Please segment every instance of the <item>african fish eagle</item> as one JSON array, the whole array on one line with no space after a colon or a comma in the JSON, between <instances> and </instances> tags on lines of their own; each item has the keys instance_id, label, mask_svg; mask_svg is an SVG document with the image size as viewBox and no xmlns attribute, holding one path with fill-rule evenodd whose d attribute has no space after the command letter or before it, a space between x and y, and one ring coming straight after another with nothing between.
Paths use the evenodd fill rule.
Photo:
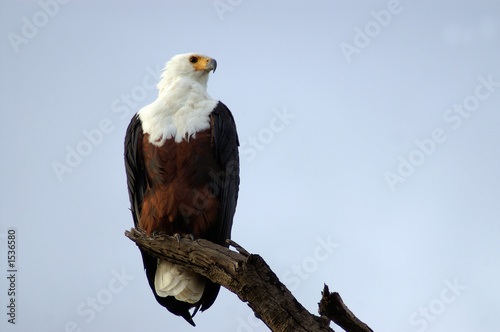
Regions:
<instances>
[{"instance_id":1,"label":"african fish eagle","mask_svg":"<svg viewBox=\"0 0 500 332\"><path fill-rule=\"evenodd\" d=\"M128 190L135 227L148 233L159 232L177 236L206 239L227 247L226 241L230 236L238 194L239 176L238 140L235 123L232 114L222 102L212 99L206 92L209 72L216 69L218 62L204 55L190 53L175 56L167 62L158 85L159 95L154 102L140 110L132 119L127 129L125 141L125 160ZM192 317L200 308L203 312L212 305L218 294L220 286L201 276L172 263L155 258L141 250L144 266L149 284L157 301L175 315L180 315L194 326Z\"/></svg>"}]
</instances>

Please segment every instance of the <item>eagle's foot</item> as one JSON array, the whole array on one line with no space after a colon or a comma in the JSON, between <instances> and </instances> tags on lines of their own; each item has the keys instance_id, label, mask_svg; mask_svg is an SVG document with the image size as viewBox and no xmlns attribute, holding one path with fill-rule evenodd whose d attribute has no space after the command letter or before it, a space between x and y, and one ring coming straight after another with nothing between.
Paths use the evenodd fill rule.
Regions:
<instances>
[{"instance_id":1,"label":"eagle's foot","mask_svg":"<svg viewBox=\"0 0 500 332\"><path fill-rule=\"evenodd\" d=\"M190 241L194 241L195 239L194 235L192 233L186 234L182 234L177 233L173 234L173 237L176 238L176 239L178 243L178 247L180 250L180 242L182 238L192 240Z\"/></svg>"}]
</instances>

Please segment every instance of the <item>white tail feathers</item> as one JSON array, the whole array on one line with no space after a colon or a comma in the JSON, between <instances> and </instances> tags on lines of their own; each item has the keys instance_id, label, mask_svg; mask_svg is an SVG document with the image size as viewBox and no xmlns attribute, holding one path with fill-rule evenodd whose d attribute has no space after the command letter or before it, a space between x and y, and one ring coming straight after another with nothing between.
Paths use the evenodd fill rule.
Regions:
<instances>
[{"instance_id":1,"label":"white tail feathers","mask_svg":"<svg viewBox=\"0 0 500 332\"><path fill-rule=\"evenodd\" d=\"M163 297L170 296L174 296L177 300L190 303L194 303L198 302L203 294L205 286L205 279L200 275L164 260L157 259L157 268L155 276L155 288L157 295Z\"/></svg>"}]
</instances>

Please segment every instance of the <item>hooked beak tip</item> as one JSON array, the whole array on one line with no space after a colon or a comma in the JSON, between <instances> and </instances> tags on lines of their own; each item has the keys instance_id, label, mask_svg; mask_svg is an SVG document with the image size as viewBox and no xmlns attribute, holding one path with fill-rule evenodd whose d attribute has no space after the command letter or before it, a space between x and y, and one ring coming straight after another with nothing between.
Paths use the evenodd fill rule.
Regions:
<instances>
[{"instance_id":1,"label":"hooked beak tip","mask_svg":"<svg viewBox=\"0 0 500 332\"><path fill-rule=\"evenodd\" d=\"M214 59L210 59L209 62L208 62L206 67L208 71L212 70L214 72L216 71L217 65L217 61Z\"/></svg>"}]
</instances>

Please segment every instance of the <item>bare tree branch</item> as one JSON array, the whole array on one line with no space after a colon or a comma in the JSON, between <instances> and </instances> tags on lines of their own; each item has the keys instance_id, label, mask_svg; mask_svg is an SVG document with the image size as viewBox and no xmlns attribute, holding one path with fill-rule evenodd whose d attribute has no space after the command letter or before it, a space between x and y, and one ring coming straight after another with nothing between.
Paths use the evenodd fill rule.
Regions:
<instances>
[{"instance_id":1,"label":"bare tree branch","mask_svg":"<svg viewBox=\"0 0 500 332\"><path fill-rule=\"evenodd\" d=\"M330 319L349 332L373 332L370 328L356 318L343 303L337 293L330 294L326 285L320 305L320 317L311 314L300 304L280 281L263 259L258 255L251 254L233 241L228 242L240 252L236 252L203 239L195 240L181 239L179 243L176 238L162 234L148 237L143 231L132 228L130 231L126 231L125 235L153 256L182 266L206 277L212 281L221 285L237 295L252 308L256 316L260 319L273 331L307 331L312 332L333 331L329 326Z\"/></svg>"},{"instance_id":2,"label":"bare tree branch","mask_svg":"<svg viewBox=\"0 0 500 332\"><path fill-rule=\"evenodd\" d=\"M335 292L331 294L327 285L325 283L322 294L322 298L319 304L319 312L321 315L329 318L346 331L351 332L373 332L373 330L355 316L347 307L343 302L339 294Z\"/></svg>"}]
</instances>

